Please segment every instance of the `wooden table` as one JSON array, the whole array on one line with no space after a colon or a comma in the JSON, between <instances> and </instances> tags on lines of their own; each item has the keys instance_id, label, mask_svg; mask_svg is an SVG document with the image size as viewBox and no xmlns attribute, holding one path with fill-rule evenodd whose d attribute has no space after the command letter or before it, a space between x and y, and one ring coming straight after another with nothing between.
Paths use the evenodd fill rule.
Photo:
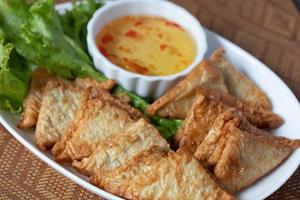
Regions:
<instances>
[{"instance_id":1,"label":"wooden table","mask_svg":"<svg viewBox=\"0 0 300 200\"><path fill-rule=\"evenodd\" d=\"M197 17L203 25L237 44L255 56L267 65L284 80L296 95L299 100L300 96L300 17L291 0L252 0L248 1L240 0L175 0L173 1L185 7ZM20 144L0 125L0 199L8 199L12 200L23 199L64 199L68 200L95 199L102 199L87 191L55 171L33 155ZM292 177L276 192L267 199L278 200L293 200L300 199L300 170L298 169Z\"/></svg>"}]
</instances>

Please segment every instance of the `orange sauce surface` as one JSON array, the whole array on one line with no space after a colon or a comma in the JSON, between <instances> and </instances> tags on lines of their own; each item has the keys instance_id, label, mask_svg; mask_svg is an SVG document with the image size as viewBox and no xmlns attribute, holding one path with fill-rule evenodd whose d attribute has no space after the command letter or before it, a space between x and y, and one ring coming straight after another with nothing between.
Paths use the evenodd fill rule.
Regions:
<instances>
[{"instance_id":1,"label":"orange sauce surface","mask_svg":"<svg viewBox=\"0 0 300 200\"><path fill-rule=\"evenodd\" d=\"M115 19L104 27L97 36L97 45L101 53L109 60L116 65L129 71L145 75L158 76L162 76L174 74L187 68L193 61L196 55L196 50L194 41L188 32L179 25L173 22L160 17L146 16L126 16Z\"/></svg>"}]
</instances>

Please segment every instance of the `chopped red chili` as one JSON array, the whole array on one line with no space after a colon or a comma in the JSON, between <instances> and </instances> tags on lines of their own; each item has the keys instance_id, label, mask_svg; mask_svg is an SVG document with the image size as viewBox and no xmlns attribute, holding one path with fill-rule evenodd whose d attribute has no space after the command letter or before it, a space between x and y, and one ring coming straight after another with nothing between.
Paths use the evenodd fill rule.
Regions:
<instances>
[{"instance_id":1,"label":"chopped red chili","mask_svg":"<svg viewBox=\"0 0 300 200\"><path fill-rule=\"evenodd\" d=\"M174 22L168 21L166 19L165 24L168 26L170 26L181 29L182 30L183 30L181 26Z\"/></svg>"},{"instance_id":2,"label":"chopped red chili","mask_svg":"<svg viewBox=\"0 0 300 200\"><path fill-rule=\"evenodd\" d=\"M143 24L143 22L141 21L136 21L134 25L135 26L139 26Z\"/></svg>"},{"instance_id":3,"label":"chopped red chili","mask_svg":"<svg viewBox=\"0 0 300 200\"><path fill-rule=\"evenodd\" d=\"M136 31L130 30L125 34L125 36L133 38L135 38L139 35L138 34Z\"/></svg>"},{"instance_id":4,"label":"chopped red chili","mask_svg":"<svg viewBox=\"0 0 300 200\"><path fill-rule=\"evenodd\" d=\"M130 60L126 58L124 58L124 60L126 63L128 68L132 71L142 74L146 74L149 70L146 68L140 65L132 60Z\"/></svg>"},{"instance_id":5,"label":"chopped red chili","mask_svg":"<svg viewBox=\"0 0 300 200\"><path fill-rule=\"evenodd\" d=\"M130 54L131 50L131 49L127 47L121 46L119 46L118 49L125 52L129 52Z\"/></svg>"},{"instance_id":6,"label":"chopped red chili","mask_svg":"<svg viewBox=\"0 0 300 200\"><path fill-rule=\"evenodd\" d=\"M113 40L113 36L109 34L105 34L102 38L101 41L103 44L107 44L108 42L112 42Z\"/></svg>"},{"instance_id":7,"label":"chopped red chili","mask_svg":"<svg viewBox=\"0 0 300 200\"><path fill-rule=\"evenodd\" d=\"M102 54L106 57L110 56L109 55L106 49L102 46L100 46L99 49Z\"/></svg>"},{"instance_id":8,"label":"chopped red chili","mask_svg":"<svg viewBox=\"0 0 300 200\"><path fill-rule=\"evenodd\" d=\"M161 52L162 51L166 49L168 46L167 44L161 44L160 47Z\"/></svg>"}]
</instances>

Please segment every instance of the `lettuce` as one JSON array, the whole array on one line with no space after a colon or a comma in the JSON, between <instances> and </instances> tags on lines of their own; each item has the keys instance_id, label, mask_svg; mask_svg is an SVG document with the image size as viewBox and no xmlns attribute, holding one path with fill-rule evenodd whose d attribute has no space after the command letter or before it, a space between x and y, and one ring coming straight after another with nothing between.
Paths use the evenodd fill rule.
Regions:
<instances>
[{"instance_id":1,"label":"lettuce","mask_svg":"<svg viewBox=\"0 0 300 200\"><path fill-rule=\"evenodd\" d=\"M14 50L14 46L10 43L4 44L4 40L0 40L0 107L13 113L20 112L22 108L22 103L25 96L27 92L30 78L31 74L31 71L25 60L18 56Z\"/></svg>"},{"instance_id":2,"label":"lettuce","mask_svg":"<svg viewBox=\"0 0 300 200\"><path fill-rule=\"evenodd\" d=\"M81 3L77 3L73 2L73 7L71 10L67 10L64 14L60 15L60 19L63 29L64 33L77 42L83 49L87 51L87 45L86 41L87 33L87 24L90 19L95 11L104 4L97 2L94 1L96 0L88 0L86 1Z\"/></svg>"},{"instance_id":3,"label":"lettuce","mask_svg":"<svg viewBox=\"0 0 300 200\"><path fill-rule=\"evenodd\" d=\"M45 67L54 72L66 78L84 77L89 76L101 81L108 79L93 68L91 60L79 44L68 36L64 34L63 29L60 22L60 18L54 8L54 0L36 0L31 3L28 3L24 0L0 0L0 25L4 33L4 37L10 42L14 44L18 53L29 61L37 65Z\"/></svg>"}]
</instances>

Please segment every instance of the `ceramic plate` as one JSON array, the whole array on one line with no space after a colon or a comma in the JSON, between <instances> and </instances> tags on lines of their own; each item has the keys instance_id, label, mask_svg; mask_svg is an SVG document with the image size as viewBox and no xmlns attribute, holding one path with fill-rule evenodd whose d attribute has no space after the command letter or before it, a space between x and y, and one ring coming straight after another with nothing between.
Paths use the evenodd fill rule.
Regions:
<instances>
[{"instance_id":1,"label":"ceramic plate","mask_svg":"<svg viewBox=\"0 0 300 200\"><path fill-rule=\"evenodd\" d=\"M229 41L218 35L208 30L206 30L208 41L208 50L206 57L210 55L216 47L223 47L226 51L228 57L231 62L250 78L263 90L267 93L273 104L273 111L285 119L285 124L281 127L273 132L274 135L283 136L293 139L300 138L299 132L300 128L299 118L300 116L300 108L299 103L294 95L282 80L265 65L248 53ZM111 200L116 200L120 198L96 187L89 183L87 178L77 173L75 170L68 166L64 165L60 165L54 161L53 157L47 152L41 151L35 144L33 130L25 131L18 129L16 126L19 116L8 113L4 111L0 110L0 121L16 139L38 157L56 170L76 183L104 198ZM236 194L236 198L243 200L259 200L267 197L277 190L280 186L284 184L295 171L300 163L300 149L298 149L286 160L277 168L254 184L247 188ZM70 3L57 5L56 9L60 12L62 12L71 7Z\"/></svg>"}]
</instances>

